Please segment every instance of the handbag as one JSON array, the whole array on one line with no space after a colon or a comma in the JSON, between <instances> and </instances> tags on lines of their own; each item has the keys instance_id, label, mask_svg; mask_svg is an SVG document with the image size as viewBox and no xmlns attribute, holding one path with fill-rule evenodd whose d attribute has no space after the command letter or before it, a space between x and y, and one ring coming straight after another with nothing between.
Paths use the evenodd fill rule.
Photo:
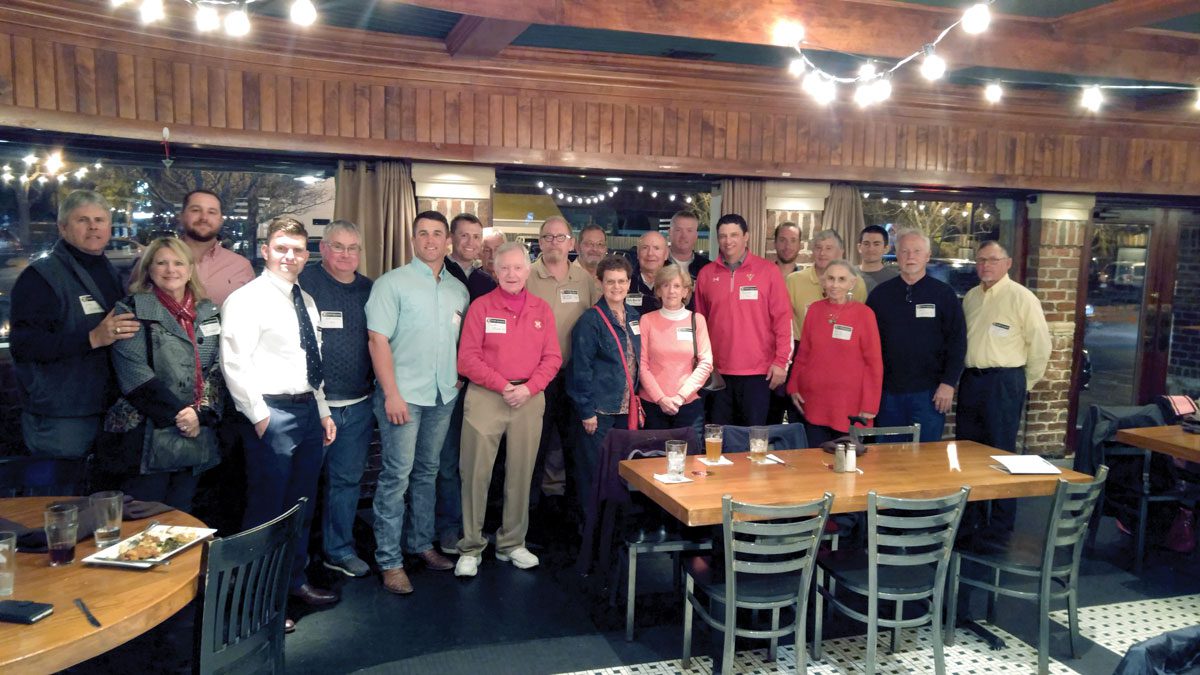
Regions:
<instances>
[{"instance_id":1,"label":"handbag","mask_svg":"<svg viewBox=\"0 0 1200 675\"><path fill-rule=\"evenodd\" d=\"M701 388L706 391L718 391L723 390L726 386L724 379L716 369L715 370L715 363L708 379ZM693 341L693 371L698 365L698 346L696 334L697 327L694 310L690 315Z\"/></svg>"},{"instance_id":2,"label":"handbag","mask_svg":"<svg viewBox=\"0 0 1200 675\"><path fill-rule=\"evenodd\" d=\"M616 343L626 378L629 400L628 422L627 426L628 430L636 430L644 426L644 412L641 405L640 399L636 394L626 358L624 354L622 345L612 325L599 307L593 307L601 317Z\"/></svg>"}]
</instances>

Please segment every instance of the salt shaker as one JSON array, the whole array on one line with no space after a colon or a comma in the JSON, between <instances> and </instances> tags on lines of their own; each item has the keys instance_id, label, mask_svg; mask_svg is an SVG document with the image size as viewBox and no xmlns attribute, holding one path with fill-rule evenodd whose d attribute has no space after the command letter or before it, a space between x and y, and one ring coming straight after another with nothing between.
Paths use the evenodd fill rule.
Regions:
<instances>
[{"instance_id":1,"label":"salt shaker","mask_svg":"<svg viewBox=\"0 0 1200 675\"><path fill-rule=\"evenodd\" d=\"M843 443L837 443L835 447L834 462L834 471L839 473L846 471L845 465L846 463L846 445Z\"/></svg>"},{"instance_id":2,"label":"salt shaker","mask_svg":"<svg viewBox=\"0 0 1200 675\"><path fill-rule=\"evenodd\" d=\"M851 473L856 472L856 459L857 455L855 447L852 445L848 445L845 453L844 470Z\"/></svg>"}]
</instances>

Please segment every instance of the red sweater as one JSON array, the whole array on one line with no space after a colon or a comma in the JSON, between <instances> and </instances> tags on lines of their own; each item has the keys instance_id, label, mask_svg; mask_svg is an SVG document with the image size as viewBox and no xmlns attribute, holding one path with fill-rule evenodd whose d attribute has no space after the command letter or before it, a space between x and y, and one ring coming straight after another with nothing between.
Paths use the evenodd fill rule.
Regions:
<instances>
[{"instance_id":1,"label":"red sweater","mask_svg":"<svg viewBox=\"0 0 1200 675\"><path fill-rule=\"evenodd\" d=\"M543 391L559 370L562 360L553 314L547 302L529 293L520 314L514 314L502 296L504 290L497 288L470 304L465 320L458 350L458 372L475 383L501 393L510 381L527 380L526 385L533 395Z\"/></svg>"},{"instance_id":2,"label":"red sweater","mask_svg":"<svg viewBox=\"0 0 1200 675\"><path fill-rule=\"evenodd\" d=\"M695 309L707 318L716 371L730 375L765 375L772 364L786 369L792 349L791 320L792 311L784 280L777 266L771 262L747 252L743 263L732 273L722 260L711 262L702 269L695 280Z\"/></svg>"},{"instance_id":3,"label":"red sweater","mask_svg":"<svg viewBox=\"0 0 1200 675\"><path fill-rule=\"evenodd\" d=\"M809 305L791 376L787 385L787 393L800 393L804 400L803 409L805 419L812 424L825 426L848 433L850 416L863 412L874 414L878 412L882 389L883 367L879 334L874 312L862 302L850 302L844 305L835 305L824 299Z\"/></svg>"}]
</instances>

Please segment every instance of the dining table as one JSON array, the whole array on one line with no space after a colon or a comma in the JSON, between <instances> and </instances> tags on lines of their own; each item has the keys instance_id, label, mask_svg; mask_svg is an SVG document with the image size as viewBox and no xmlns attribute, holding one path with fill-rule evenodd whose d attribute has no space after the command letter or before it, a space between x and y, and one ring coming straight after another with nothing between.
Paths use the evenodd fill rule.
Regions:
<instances>
[{"instance_id":1,"label":"dining table","mask_svg":"<svg viewBox=\"0 0 1200 675\"><path fill-rule=\"evenodd\" d=\"M969 501L1052 495L1060 478L1073 482L1088 482L1091 476L1065 468L1054 474L1010 474L993 457L1013 454L971 440L882 444L868 445L868 452L858 457L856 472L833 472L834 457L818 448L776 450L770 455L778 461L752 462L749 453L727 453L728 465L708 466L699 462L703 455L688 455L683 475L691 482L670 484L655 479L653 475L668 473L665 456L621 461L618 472L631 488L637 489L686 526L719 525L722 521L722 495L729 494L734 500L767 505L795 504L820 499L827 490L834 495L832 514L866 511L868 493L872 491L889 497L926 498L948 495L963 486L971 487Z\"/></svg>"},{"instance_id":2,"label":"dining table","mask_svg":"<svg viewBox=\"0 0 1200 675\"><path fill-rule=\"evenodd\" d=\"M1184 460L1200 463L1200 434L1184 432L1182 425L1169 425L1165 426L1119 429L1115 437L1118 442L1135 447L1162 453Z\"/></svg>"},{"instance_id":3,"label":"dining table","mask_svg":"<svg viewBox=\"0 0 1200 675\"><path fill-rule=\"evenodd\" d=\"M51 568L47 553L18 552L13 596L1 599L27 600L54 605L51 615L30 625L0 622L0 673L52 673L73 666L112 649L150 630L183 608L196 596L202 546L196 544L170 558L170 564L141 569L84 564L81 560L98 550L90 537L78 543L74 563ZM45 508L52 503L79 499L75 497L24 497L0 499L0 517L35 528L41 525ZM200 520L182 511L171 510L148 519L122 522L122 538L141 531L155 519L162 525L206 527ZM74 600L81 599L100 625L94 627Z\"/></svg>"}]
</instances>

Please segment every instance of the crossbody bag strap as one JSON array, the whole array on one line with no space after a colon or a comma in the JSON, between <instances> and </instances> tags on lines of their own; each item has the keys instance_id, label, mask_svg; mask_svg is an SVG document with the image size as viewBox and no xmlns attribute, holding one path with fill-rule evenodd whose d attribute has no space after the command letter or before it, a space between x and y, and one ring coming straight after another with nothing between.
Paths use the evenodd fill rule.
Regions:
<instances>
[{"instance_id":1,"label":"crossbody bag strap","mask_svg":"<svg viewBox=\"0 0 1200 675\"><path fill-rule=\"evenodd\" d=\"M693 343L693 371L698 365L698 348L696 332L696 324L695 313L694 311L690 314Z\"/></svg>"},{"instance_id":2,"label":"crossbody bag strap","mask_svg":"<svg viewBox=\"0 0 1200 675\"><path fill-rule=\"evenodd\" d=\"M601 317L615 341L617 346L624 371L626 379L629 398L629 413L631 422L638 417L637 407L631 375L628 368L628 364L623 351L623 347L618 336L608 318L598 306L592 307Z\"/></svg>"}]
</instances>

